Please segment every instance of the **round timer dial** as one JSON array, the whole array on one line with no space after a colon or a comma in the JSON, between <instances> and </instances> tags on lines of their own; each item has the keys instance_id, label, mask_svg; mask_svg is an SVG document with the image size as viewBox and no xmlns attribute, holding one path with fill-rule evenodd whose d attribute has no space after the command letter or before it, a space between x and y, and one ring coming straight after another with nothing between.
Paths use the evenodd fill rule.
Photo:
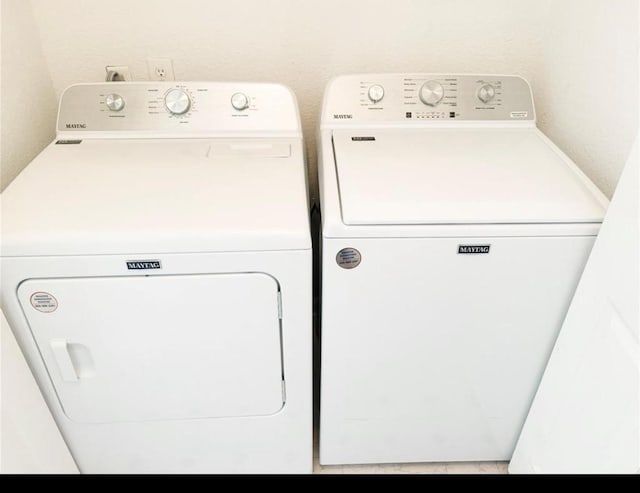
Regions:
<instances>
[{"instance_id":1,"label":"round timer dial","mask_svg":"<svg viewBox=\"0 0 640 493\"><path fill-rule=\"evenodd\" d=\"M171 114L176 115L182 115L189 111L191 104L191 100L188 94L184 90L180 89L172 89L166 93L165 98L165 107Z\"/></svg>"},{"instance_id":2,"label":"round timer dial","mask_svg":"<svg viewBox=\"0 0 640 493\"><path fill-rule=\"evenodd\" d=\"M432 80L425 83L421 88L419 94L420 100L426 105L433 107L437 106L443 99L445 94L444 87L437 81Z\"/></svg>"}]
</instances>

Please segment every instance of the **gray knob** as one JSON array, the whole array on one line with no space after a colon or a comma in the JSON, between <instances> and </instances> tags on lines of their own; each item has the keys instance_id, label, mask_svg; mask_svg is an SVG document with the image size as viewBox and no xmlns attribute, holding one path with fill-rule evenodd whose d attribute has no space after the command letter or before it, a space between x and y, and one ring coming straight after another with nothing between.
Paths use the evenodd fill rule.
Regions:
<instances>
[{"instance_id":1,"label":"gray knob","mask_svg":"<svg viewBox=\"0 0 640 493\"><path fill-rule=\"evenodd\" d=\"M368 92L368 97L373 103L377 103L383 99L385 93L384 88L380 85L375 84L377 85L370 86Z\"/></svg>"},{"instance_id":2,"label":"gray knob","mask_svg":"<svg viewBox=\"0 0 640 493\"><path fill-rule=\"evenodd\" d=\"M110 94L106 96L105 100L105 104L109 110L117 112L122 110L125 106L125 101L123 97L119 95L114 93L115 94Z\"/></svg>"},{"instance_id":3,"label":"gray knob","mask_svg":"<svg viewBox=\"0 0 640 493\"><path fill-rule=\"evenodd\" d=\"M494 86L490 84L486 84L482 86L478 89L477 96L479 100L485 104L489 103L494 99L496 94Z\"/></svg>"},{"instance_id":4,"label":"gray knob","mask_svg":"<svg viewBox=\"0 0 640 493\"><path fill-rule=\"evenodd\" d=\"M177 115L181 115L185 113L190 109L191 105L191 101L188 95L184 90L178 89L173 89L166 93L165 98L165 105L168 111L172 114Z\"/></svg>"},{"instance_id":5,"label":"gray knob","mask_svg":"<svg viewBox=\"0 0 640 493\"><path fill-rule=\"evenodd\" d=\"M421 87L419 95L422 102L429 106L435 107L443 100L444 96L444 87L438 82L433 80L427 82Z\"/></svg>"},{"instance_id":6,"label":"gray knob","mask_svg":"<svg viewBox=\"0 0 640 493\"><path fill-rule=\"evenodd\" d=\"M241 111L247 109L249 106L249 99L245 94L241 93L234 93L231 98L231 103L234 109Z\"/></svg>"}]
</instances>

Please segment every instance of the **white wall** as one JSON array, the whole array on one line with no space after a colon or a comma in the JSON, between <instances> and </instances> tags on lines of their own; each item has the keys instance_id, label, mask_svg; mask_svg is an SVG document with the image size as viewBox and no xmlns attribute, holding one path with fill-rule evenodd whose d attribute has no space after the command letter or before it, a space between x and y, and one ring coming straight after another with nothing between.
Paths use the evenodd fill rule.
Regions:
<instances>
[{"instance_id":1,"label":"white wall","mask_svg":"<svg viewBox=\"0 0 640 493\"><path fill-rule=\"evenodd\" d=\"M629 150L637 123L637 56L637 0L377 0L237 0L233 1L183 0L178 4L153 0L1 0L17 22L4 20L15 36L2 58L2 66L10 68L11 77L5 77L11 88L21 87L20 96L3 104L4 114L28 114L28 128L36 127L35 135L25 138L26 123L20 129L13 125L2 134L4 142L16 142L2 155L4 186L52 136L54 107L48 81L52 82L56 97L72 82L103 80L105 64L130 65L135 79L147 79L146 56L172 57L178 79L269 80L290 84L298 96L308 145L312 183L315 183L315 128L324 85L333 74L366 71L502 72L522 74L533 83L542 129L565 150L608 195L612 193ZM29 18L29 2L33 7L38 33ZM41 62L40 39L46 67Z\"/></svg>"},{"instance_id":2,"label":"white wall","mask_svg":"<svg viewBox=\"0 0 640 493\"><path fill-rule=\"evenodd\" d=\"M333 0L236 0L232 1L184 0L177 2L150 0L32 0L45 55L57 95L72 82L102 80L106 64L128 64L135 78L147 78L146 56L172 57L177 77L181 79L279 81L292 87L298 97L308 146L312 183L315 183L315 160L314 131L326 81L335 74L372 71L513 72L524 75L536 84L541 71L543 42L540 29L547 23L548 0Z\"/></svg>"},{"instance_id":3,"label":"white wall","mask_svg":"<svg viewBox=\"0 0 640 493\"><path fill-rule=\"evenodd\" d=\"M38 29L35 25L30 2L22 0L1 0L0 11L2 29L0 58L1 72L0 101L0 189L4 188L54 137L55 119L57 108L57 103L47 65L43 56Z\"/></svg>"},{"instance_id":4,"label":"white wall","mask_svg":"<svg viewBox=\"0 0 640 493\"><path fill-rule=\"evenodd\" d=\"M638 119L637 106L637 0L365 0L237 0L233 1L183 0L179 3L151 0L2 0L4 32L2 58L3 77L2 184L6 185L53 136L55 101L65 87L74 82L103 80L105 64L128 64L136 79L147 79L146 56L172 57L178 79L269 80L290 84L298 96L308 145L312 183L315 183L315 128L324 85L333 74L366 71L403 71L498 72L522 74L533 83L542 129L565 150L608 195L612 193L629 150Z\"/></svg>"},{"instance_id":5,"label":"white wall","mask_svg":"<svg viewBox=\"0 0 640 493\"><path fill-rule=\"evenodd\" d=\"M607 195L611 196L637 133L638 111L638 0L552 0L550 13L544 27L544 47L543 66L535 85L540 126L583 170Z\"/></svg>"}]
</instances>

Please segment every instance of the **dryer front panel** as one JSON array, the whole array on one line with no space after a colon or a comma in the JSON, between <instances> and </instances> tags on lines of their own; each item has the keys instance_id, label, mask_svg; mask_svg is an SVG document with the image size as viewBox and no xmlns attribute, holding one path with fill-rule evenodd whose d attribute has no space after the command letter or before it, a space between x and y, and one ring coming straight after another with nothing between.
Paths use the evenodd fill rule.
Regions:
<instances>
[{"instance_id":1,"label":"dryer front panel","mask_svg":"<svg viewBox=\"0 0 640 493\"><path fill-rule=\"evenodd\" d=\"M101 423L268 415L278 412L284 404L278 284L271 276L259 273L238 273L234 274L147 276L50 279L33 279L23 282L18 289L19 300L64 412L69 419L78 423Z\"/></svg>"}]
</instances>

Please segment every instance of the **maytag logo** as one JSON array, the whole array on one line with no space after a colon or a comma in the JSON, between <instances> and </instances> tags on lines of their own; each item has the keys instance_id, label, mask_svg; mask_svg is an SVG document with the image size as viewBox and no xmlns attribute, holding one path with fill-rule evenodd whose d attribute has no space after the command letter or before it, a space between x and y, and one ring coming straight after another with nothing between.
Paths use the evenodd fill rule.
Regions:
<instances>
[{"instance_id":1,"label":"maytag logo","mask_svg":"<svg viewBox=\"0 0 640 493\"><path fill-rule=\"evenodd\" d=\"M65 125L67 129L86 129L87 127L86 123L68 123Z\"/></svg>"},{"instance_id":2,"label":"maytag logo","mask_svg":"<svg viewBox=\"0 0 640 493\"><path fill-rule=\"evenodd\" d=\"M489 254L490 252L491 245L459 245L458 250L458 254Z\"/></svg>"},{"instance_id":3,"label":"maytag logo","mask_svg":"<svg viewBox=\"0 0 640 493\"><path fill-rule=\"evenodd\" d=\"M128 270L144 270L157 269L161 269L161 262L158 260L149 260L147 261L128 261L126 262Z\"/></svg>"},{"instance_id":4,"label":"maytag logo","mask_svg":"<svg viewBox=\"0 0 640 493\"><path fill-rule=\"evenodd\" d=\"M334 119L353 119L353 115L351 114L335 114L333 115Z\"/></svg>"}]
</instances>

